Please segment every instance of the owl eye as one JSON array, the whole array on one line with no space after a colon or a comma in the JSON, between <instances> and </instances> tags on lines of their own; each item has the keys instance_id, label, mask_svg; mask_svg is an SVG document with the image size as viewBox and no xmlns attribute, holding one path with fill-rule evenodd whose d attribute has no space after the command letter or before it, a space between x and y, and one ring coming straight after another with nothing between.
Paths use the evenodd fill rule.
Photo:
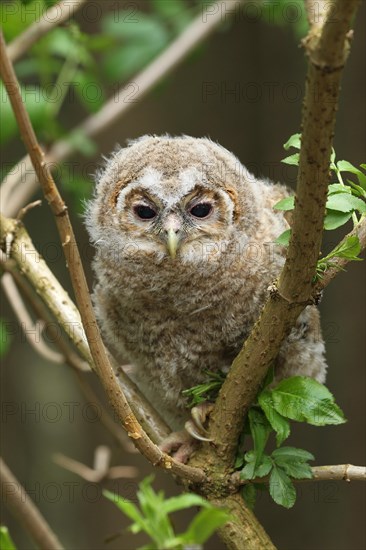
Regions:
<instances>
[{"instance_id":1,"label":"owl eye","mask_svg":"<svg viewBox=\"0 0 366 550\"><path fill-rule=\"evenodd\" d=\"M156 215L156 211L152 208L146 205L138 205L134 207L134 211L135 213L140 219L147 220L153 219Z\"/></svg>"},{"instance_id":2,"label":"owl eye","mask_svg":"<svg viewBox=\"0 0 366 550\"><path fill-rule=\"evenodd\" d=\"M191 215L192 215L197 218L204 218L208 216L212 210L212 205L208 203L199 203L192 207L190 210Z\"/></svg>"}]
</instances>

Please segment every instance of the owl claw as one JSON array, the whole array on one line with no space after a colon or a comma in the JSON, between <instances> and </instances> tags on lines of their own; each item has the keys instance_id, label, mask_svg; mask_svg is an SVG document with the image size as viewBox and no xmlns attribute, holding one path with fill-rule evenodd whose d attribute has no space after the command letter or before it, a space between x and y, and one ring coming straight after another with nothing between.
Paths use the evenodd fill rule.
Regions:
<instances>
[{"instance_id":1,"label":"owl claw","mask_svg":"<svg viewBox=\"0 0 366 550\"><path fill-rule=\"evenodd\" d=\"M186 463L197 447L199 441L209 442L213 440L208 437L208 433L204 426L207 417L213 406L211 403L205 402L192 408L191 413L192 419L187 421L185 424L185 429L181 431L171 433L159 446L162 451L172 456L177 462Z\"/></svg>"},{"instance_id":2,"label":"owl claw","mask_svg":"<svg viewBox=\"0 0 366 550\"><path fill-rule=\"evenodd\" d=\"M186 422L185 427L186 431L194 438L200 441L205 441L209 442L213 440L208 437L208 433L204 425L205 421L207 420L208 414L212 411L213 405L207 402L204 402L192 408L191 413L192 419Z\"/></svg>"}]
</instances>

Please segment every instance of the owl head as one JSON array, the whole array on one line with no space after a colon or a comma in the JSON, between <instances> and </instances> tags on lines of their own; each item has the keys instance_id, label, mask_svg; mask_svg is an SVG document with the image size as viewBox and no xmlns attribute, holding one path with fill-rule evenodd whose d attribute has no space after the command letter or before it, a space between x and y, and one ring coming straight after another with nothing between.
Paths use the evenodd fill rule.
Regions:
<instances>
[{"instance_id":1,"label":"owl head","mask_svg":"<svg viewBox=\"0 0 366 550\"><path fill-rule=\"evenodd\" d=\"M88 228L94 242L125 257L138 254L144 254L159 260L190 262L196 260L198 253L207 259L217 256L238 234L237 228L246 229L240 233L247 238L255 232L258 204L256 181L232 154L222 147L205 138L159 136L144 136L114 153L97 177L96 196L89 206L87 218Z\"/></svg>"}]
</instances>

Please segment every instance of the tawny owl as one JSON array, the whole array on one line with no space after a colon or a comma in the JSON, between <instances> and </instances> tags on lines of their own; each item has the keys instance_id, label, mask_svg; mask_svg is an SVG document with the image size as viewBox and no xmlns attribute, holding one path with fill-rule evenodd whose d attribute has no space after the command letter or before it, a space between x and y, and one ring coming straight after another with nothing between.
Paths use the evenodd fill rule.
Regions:
<instances>
[{"instance_id":1,"label":"tawny owl","mask_svg":"<svg viewBox=\"0 0 366 550\"><path fill-rule=\"evenodd\" d=\"M144 136L114 153L98 177L95 198L90 202L87 217L88 230L97 250L94 268L97 282L94 294L95 307L105 337L119 355L133 364L135 381L175 431L181 427L188 415L183 390L204 382L208 371L226 371L241 347L258 315L268 293L268 287L276 279L284 262L284 249L273 242L288 226L282 212L273 210L273 205L288 194L286 187L252 176L229 151L209 140L188 137ZM307 375L324 382L326 366L318 312L315 306L308 306L299 318L297 324L282 347L275 367L277 379L294 375Z\"/></svg>"}]
</instances>

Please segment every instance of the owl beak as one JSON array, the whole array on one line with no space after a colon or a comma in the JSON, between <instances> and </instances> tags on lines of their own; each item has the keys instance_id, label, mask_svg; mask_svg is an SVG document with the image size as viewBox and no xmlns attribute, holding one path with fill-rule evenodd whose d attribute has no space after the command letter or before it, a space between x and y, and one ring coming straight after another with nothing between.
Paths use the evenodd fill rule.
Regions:
<instances>
[{"instance_id":1,"label":"owl beak","mask_svg":"<svg viewBox=\"0 0 366 550\"><path fill-rule=\"evenodd\" d=\"M170 255L172 259L175 259L179 242L179 238L177 233L175 229L171 228L170 227L167 231L167 248Z\"/></svg>"},{"instance_id":2,"label":"owl beak","mask_svg":"<svg viewBox=\"0 0 366 550\"><path fill-rule=\"evenodd\" d=\"M176 214L170 214L166 219L163 225L165 235L166 245L169 254L172 259L175 259L180 242L181 238L181 222L179 218Z\"/></svg>"}]
</instances>

